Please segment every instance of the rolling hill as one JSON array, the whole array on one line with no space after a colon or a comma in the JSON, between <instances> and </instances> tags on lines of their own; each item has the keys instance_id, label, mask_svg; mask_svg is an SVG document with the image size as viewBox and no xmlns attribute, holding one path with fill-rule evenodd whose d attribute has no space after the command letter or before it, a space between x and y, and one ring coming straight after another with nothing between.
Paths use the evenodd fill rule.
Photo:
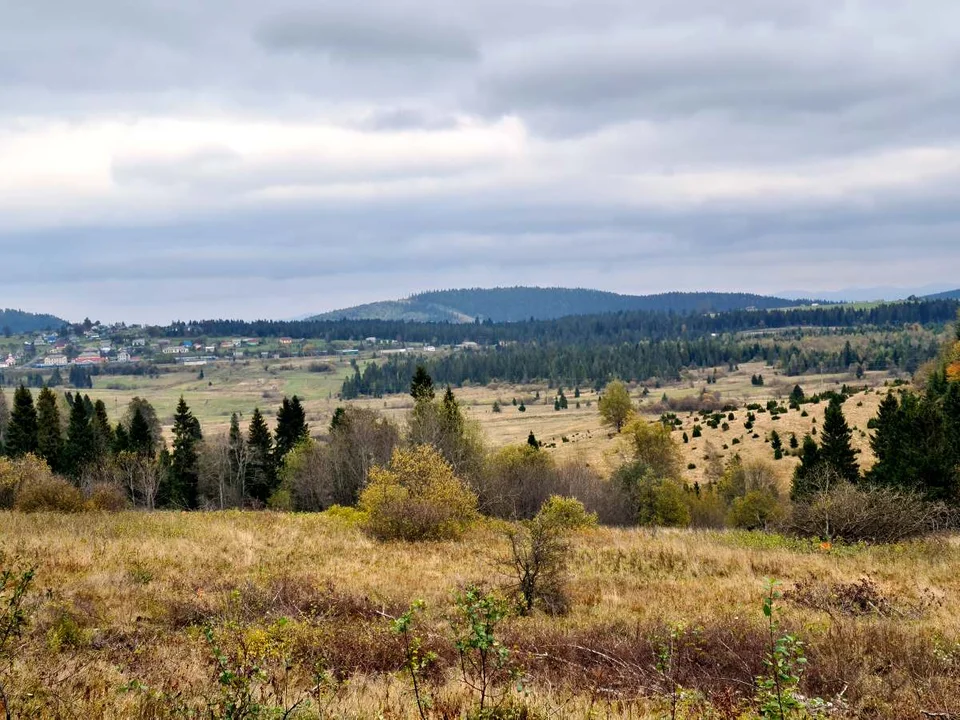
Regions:
<instances>
[{"instance_id":1,"label":"rolling hill","mask_svg":"<svg viewBox=\"0 0 960 720\"><path fill-rule=\"evenodd\" d=\"M641 310L685 313L690 312L718 312L748 308L767 309L795 306L806 301L741 293L697 292L690 293L678 292L638 296L586 289L523 287L485 289L477 288L424 292L401 300L376 302L333 311L310 317L317 320L365 319L436 322L472 322L477 319L498 322L513 322L531 319L553 319L566 316Z\"/></svg>"},{"instance_id":2,"label":"rolling hill","mask_svg":"<svg viewBox=\"0 0 960 720\"><path fill-rule=\"evenodd\" d=\"M0 309L0 332L17 334L45 330L59 330L67 321L49 314L38 314L12 309Z\"/></svg>"},{"instance_id":3,"label":"rolling hill","mask_svg":"<svg viewBox=\"0 0 960 720\"><path fill-rule=\"evenodd\" d=\"M948 291L925 296L923 299L937 300L950 299L960 299L960 289L955 289L957 290Z\"/></svg>"}]
</instances>

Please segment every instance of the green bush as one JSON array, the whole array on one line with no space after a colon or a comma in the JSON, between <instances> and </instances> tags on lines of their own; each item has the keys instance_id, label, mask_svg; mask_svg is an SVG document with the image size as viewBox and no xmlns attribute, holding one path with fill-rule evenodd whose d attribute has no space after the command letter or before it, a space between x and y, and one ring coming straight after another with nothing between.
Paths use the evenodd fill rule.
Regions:
<instances>
[{"instance_id":1,"label":"green bush","mask_svg":"<svg viewBox=\"0 0 960 720\"><path fill-rule=\"evenodd\" d=\"M553 495L544 502L536 517L540 521L563 530L578 530L596 527L599 518L596 513L587 512L582 502L577 499Z\"/></svg>"}]
</instances>

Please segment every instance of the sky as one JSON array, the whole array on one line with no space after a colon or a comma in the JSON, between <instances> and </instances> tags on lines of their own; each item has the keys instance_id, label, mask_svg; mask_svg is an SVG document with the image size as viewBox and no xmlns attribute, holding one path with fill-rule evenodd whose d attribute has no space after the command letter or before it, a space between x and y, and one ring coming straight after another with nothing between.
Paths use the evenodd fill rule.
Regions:
<instances>
[{"instance_id":1,"label":"sky","mask_svg":"<svg viewBox=\"0 0 960 720\"><path fill-rule=\"evenodd\" d=\"M506 285L589 287L638 294L671 290L830 291L849 288L960 287L960 4L946 0L417 0L300 1L286 0L0 0L0 306L112 321L160 322L216 317L289 318L430 289Z\"/></svg>"}]
</instances>

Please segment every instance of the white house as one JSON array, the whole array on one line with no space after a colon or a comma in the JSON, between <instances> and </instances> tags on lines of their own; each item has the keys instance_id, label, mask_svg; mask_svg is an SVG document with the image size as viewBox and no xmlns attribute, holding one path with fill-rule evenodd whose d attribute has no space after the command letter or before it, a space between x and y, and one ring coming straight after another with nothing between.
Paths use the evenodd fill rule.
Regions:
<instances>
[{"instance_id":1,"label":"white house","mask_svg":"<svg viewBox=\"0 0 960 720\"><path fill-rule=\"evenodd\" d=\"M120 350L116 356L116 361L120 363L125 363L130 362L131 358L130 354L125 350Z\"/></svg>"},{"instance_id":2,"label":"white house","mask_svg":"<svg viewBox=\"0 0 960 720\"><path fill-rule=\"evenodd\" d=\"M162 351L165 354L184 354L190 352L190 348L181 345L177 346L170 345L172 346L165 347Z\"/></svg>"},{"instance_id":3,"label":"white house","mask_svg":"<svg viewBox=\"0 0 960 720\"><path fill-rule=\"evenodd\" d=\"M44 367L64 367L70 363L65 355L49 355L44 358L43 363Z\"/></svg>"},{"instance_id":4,"label":"white house","mask_svg":"<svg viewBox=\"0 0 960 720\"><path fill-rule=\"evenodd\" d=\"M131 347L146 347L146 338L134 338L131 342Z\"/></svg>"},{"instance_id":5,"label":"white house","mask_svg":"<svg viewBox=\"0 0 960 720\"><path fill-rule=\"evenodd\" d=\"M3 367L15 367L16 363L15 359L12 354L8 354L7 358L2 364Z\"/></svg>"}]
</instances>

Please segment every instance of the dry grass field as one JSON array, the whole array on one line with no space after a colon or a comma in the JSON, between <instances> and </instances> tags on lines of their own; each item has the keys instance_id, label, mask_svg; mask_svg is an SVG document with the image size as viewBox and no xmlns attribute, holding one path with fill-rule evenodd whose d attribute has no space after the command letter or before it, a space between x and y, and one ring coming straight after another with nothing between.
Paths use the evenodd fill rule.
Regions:
<instances>
[{"instance_id":1,"label":"dry grass field","mask_svg":"<svg viewBox=\"0 0 960 720\"><path fill-rule=\"evenodd\" d=\"M293 717L356 718L418 718L409 680L402 675L403 647L389 621L419 598L426 606L414 629L438 658L428 676L426 691L434 697L434 717L464 717L475 695L460 682L450 623L453 591L475 581L493 589L506 581L495 561L507 548L495 524L480 525L459 542L413 544L372 542L349 522L332 516L244 512L56 515L0 513L0 549L37 565L36 584L29 600L31 618L11 666L0 669L15 718L136 718L209 717L225 689L214 646L230 668L260 668L250 688L257 698L286 707L309 696ZM501 687L519 713L492 718L755 718L750 702L769 642L761 607L765 578L777 578L786 597L778 603L784 629L804 640L807 664L800 690L829 704L829 717L894 718L950 717L960 709L960 545L951 537L886 547L821 547L768 534L598 529L575 536L568 585L572 603L568 616L510 617L496 630L522 683L520 690Z\"/></svg>"}]
</instances>

